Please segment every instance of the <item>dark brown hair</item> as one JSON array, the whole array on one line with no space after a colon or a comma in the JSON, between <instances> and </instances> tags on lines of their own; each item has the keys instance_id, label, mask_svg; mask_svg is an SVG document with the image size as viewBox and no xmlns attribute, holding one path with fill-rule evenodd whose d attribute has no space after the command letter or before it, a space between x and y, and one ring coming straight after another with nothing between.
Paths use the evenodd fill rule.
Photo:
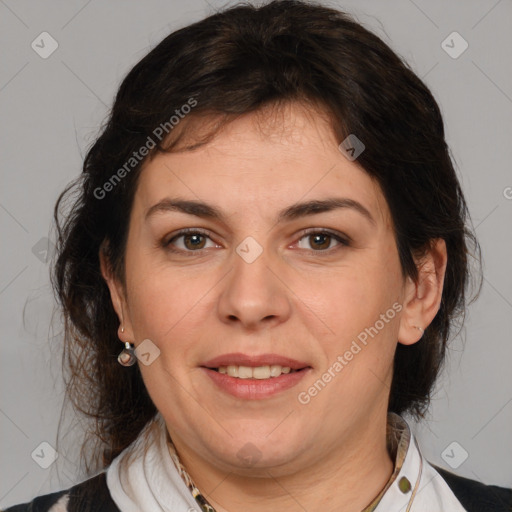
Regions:
<instances>
[{"instance_id":1,"label":"dark brown hair","mask_svg":"<svg viewBox=\"0 0 512 512\"><path fill-rule=\"evenodd\" d=\"M58 257L51 278L63 309L65 322L64 367L68 395L75 408L94 420L92 435L96 449L86 456L97 466L104 467L136 438L157 411L143 384L138 365L128 368L118 365L117 356L123 346L117 336L119 323L98 263L100 247L105 250L112 269L124 283L124 254L131 208L142 163L158 151L172 151L184 134L192 139L200 133L194 129L208 119L219 120L207 136L197 143L207 143L223 125L244 114L291 102L301 102L327 114L337 139L341 142L350 134L355 134L367 147L357 160L361 167L379 183L391 211L403 275L418 279L415 260L437 237L446 240L448 261L440 310L419 342L410 346L398 344L388 410L398 413L408 412L418 417L425 414L456 318L463 317L470 274L469 256L480 262L480 248L468 225L468 210L446 145L441 111L429 90L404 61L379 38L344 13L323 5L294 0L277 0L258 7L242 3L170 34L131 69L121 84L109 118L85 158L82 174L59 196L54 213L58 234ZM64 222L59 221L67 197L71 203ZM155 146L138 162L141 147Z\"/></svg>"}]
</instances>

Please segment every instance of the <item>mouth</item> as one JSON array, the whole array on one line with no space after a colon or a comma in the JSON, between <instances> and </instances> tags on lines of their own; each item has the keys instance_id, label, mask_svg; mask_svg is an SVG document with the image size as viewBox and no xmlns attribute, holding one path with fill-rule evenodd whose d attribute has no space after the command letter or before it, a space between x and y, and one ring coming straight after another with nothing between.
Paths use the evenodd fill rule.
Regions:
<instances>
[{"instance_id":1,"label":"mouth","mask_svg":"<svg viewBox=\"0 0 512 512\"><path fill-rule=\"evenodd\" d=\"M203 363L201 366L219 371L226 369L226 372L234 372L233 367L238 368L247 368L256 369L270 367L272 376L275 373L278 377L277 371L278 367L286 373L296 370L300 370L311 366L307 362L299 361L295 359L277 354L271 354L251 355L240 353L228 353L214 358ZM248 374L247 370L243 370L242 375ZM231 376L239 376L237 375L228 373ZM251 378L242 376L241 378Z\"/></svg>"},{"instance_id":2,"label":"mouth","mask_svg":"<svg viewBox=\"0 0 512 512\"><path fill-rule=\"evenodd\" d=\"M209 369L228 376L240 379L256 379L260 380L272 378L276 378L283 374L289 374L304 370L306 368L296 369L291 369L290 367L278 365L266 365L254 367L238 365L230 365L226 366L220 366L217 368L209 368Z\"/></svg>"},{"instance_id":3,"label":"mouth","mask_svg":"<svg viewBox=\"0 0 512 512\"><path fill-rule=\"evenodd\" d=\"M312 371L312 367L306 363L274 354L265 354L258 356L252 356L238 353L220 356L204 363L201 368L211 379L218 389L238 398L249 399L260 399L267 398L294 386L308 373Z\"/></svg>"}]
</instances>

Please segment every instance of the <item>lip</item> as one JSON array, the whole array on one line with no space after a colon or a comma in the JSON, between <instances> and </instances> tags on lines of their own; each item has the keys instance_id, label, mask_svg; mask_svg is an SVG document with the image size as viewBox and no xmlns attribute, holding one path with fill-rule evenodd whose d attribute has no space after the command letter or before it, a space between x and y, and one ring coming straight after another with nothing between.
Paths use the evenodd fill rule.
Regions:
<instances>
[{"instance_id":1,"label":"lip","mask_svg":"<svg viewBox=\"0 0 512 512\"><path fill-rule=\"evenodd\" d=\"M311 367L305 368L292 373L284 374L266 379L242 379L228 376L206 367L201 367L201 371L205 372L218 388L227 393L238 398L244 399L259 400L271 397L295 386L308 374L312 371Z\"/></svg>"},{"instance_id":2,"label":"lip","mask_svg":"<svg viewBox=\"0 0 512 512\"><path fill-rule=\"evenodd\" d=\"M205 368L218 368L221 366L230 366L228 365L255 367L269 365L279 365L283 367L289 367L293 370L300 370L311 366L307 363L276 354L264 354L251 356L243 353L228 353L214 358L199 365ZM272 379L278 379L281 377L276 377Z\"/></svg>"}]
</instances>

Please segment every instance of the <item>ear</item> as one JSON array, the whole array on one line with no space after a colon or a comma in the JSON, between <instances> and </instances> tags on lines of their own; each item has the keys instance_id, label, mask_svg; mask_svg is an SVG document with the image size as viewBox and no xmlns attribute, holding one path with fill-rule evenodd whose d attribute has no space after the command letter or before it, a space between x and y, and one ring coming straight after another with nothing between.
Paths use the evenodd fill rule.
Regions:
<instances>
[{"instance_id":1,"label":"ear","mask_svg":"<svg viewBox=\"0 0 512 512\"><path fill-rule=\"evenodd\" d=\"M134 343L134 336L129 313L124 287L115 275L110 261L108 257L106 247L109 242L103 242L100 247L99 254L100 266L102 275L109 289L113 307L117 314L120 323L118 331L118 336L121 341Z\"/></svg>"},{"instance_id":2,"label":"ear","mask_svg":"<svg viewBox=\"0 0 512 512\"><path fill-rule=\"evenodd\" d=\"M405 286L405 296L403 304L403 312L400 319L400 325L398 335L398 342L407 345L412 345L421 339L423 332L418 327L425 330L435 317L440 307L447 261L446 242L442 239L436 239L432 244L420 261L416 261L418 268L418 279L416 283L408 276Z\"/></svg>"}]
</instances>

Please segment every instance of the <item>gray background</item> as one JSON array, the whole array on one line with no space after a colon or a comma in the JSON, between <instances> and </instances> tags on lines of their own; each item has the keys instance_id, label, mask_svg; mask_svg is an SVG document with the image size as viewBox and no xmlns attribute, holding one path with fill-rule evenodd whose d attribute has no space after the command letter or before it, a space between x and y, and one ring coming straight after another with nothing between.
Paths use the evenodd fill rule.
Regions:
<instances>
[{"instance_id":1,"label":"gray background","mask_svg":"<svg viewBox=\"0 0 512 512\"><path fill-rule=\"evenodd\" d=\"M50 330L53 302L44 250L50 231L52 209L59 192L80 172L83 155L106 115L118 85L126 72L170 31L202 18L224 4L212 0L90 1L28 1L0 0L0 49L2 60L0 79L2 166L0 205L2 256L0 283L0 323L2 330L0 368L0 508L76 483L82 476L74 462L82 435L76 420L64 428L68 449L46 470L38 464L50 461L49 449L39 444L46 441L54 447L63 394L60 378L59 315ZM511 167L512 73L510 68L512 4L510 0L449 1L437 0L351 1L331 0L331 5L346 9L390 44L407 61L432 90L444 113L447 135L483 251L485 281L480 299L470 307L465 331L452 342L448 361L426 422L416 428L424 453L431 461L449 469L460 463L456 473L488 483L512 486L512 381L510 369L512 358L512 276L509 265L512 260L512 178ZM30 45L45 30L60 44L50 58L42 59ZM470 44L467 50L454 60L440 45L455 30Z\"/></svg>"}]
</instances>

